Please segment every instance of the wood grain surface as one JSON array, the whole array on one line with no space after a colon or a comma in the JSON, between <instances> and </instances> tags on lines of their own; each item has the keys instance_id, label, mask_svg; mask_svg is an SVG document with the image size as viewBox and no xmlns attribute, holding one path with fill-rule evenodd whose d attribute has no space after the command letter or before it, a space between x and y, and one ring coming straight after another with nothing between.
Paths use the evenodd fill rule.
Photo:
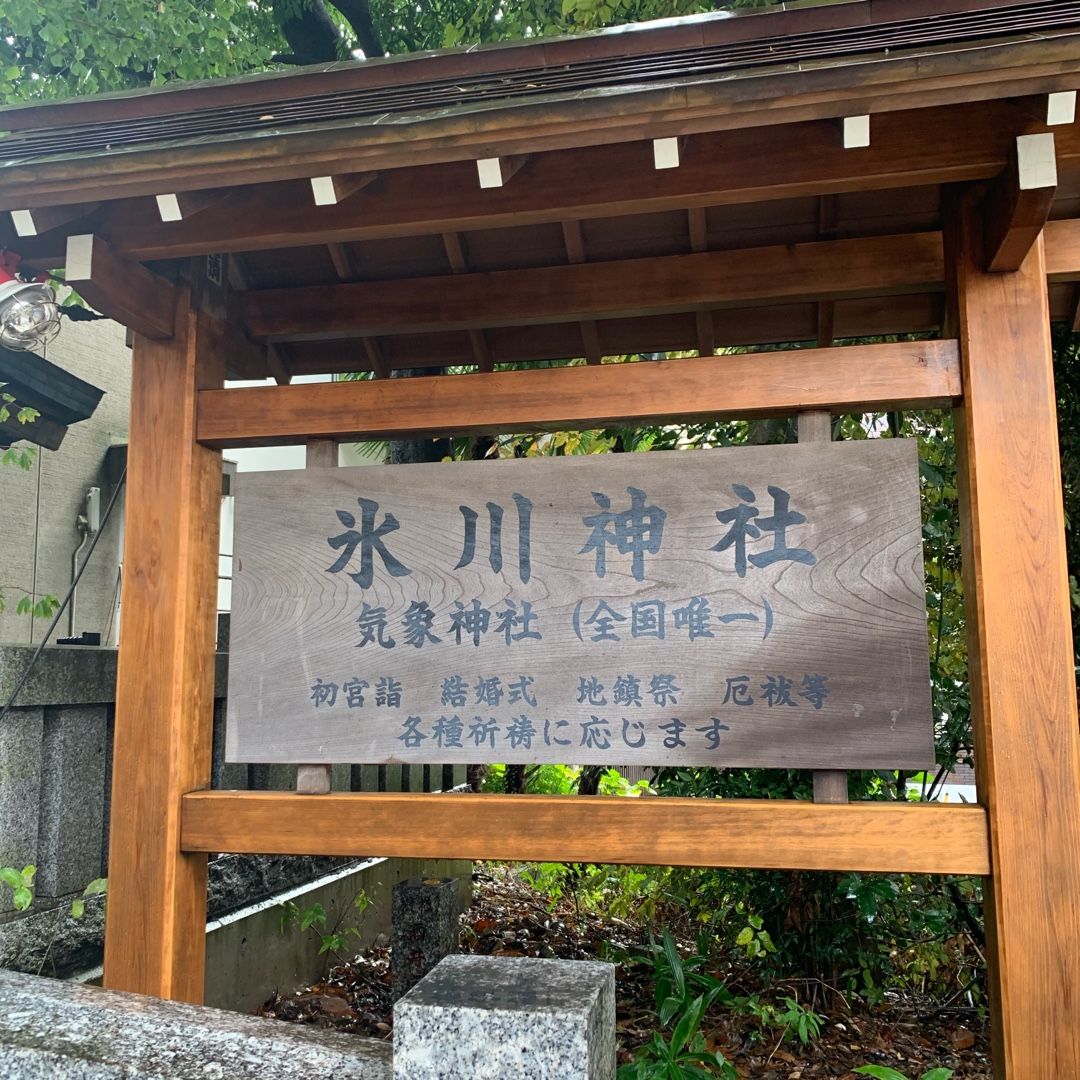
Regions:
<instances>
[{"instance_id":1,"label":"wood grain surface","mask_svg":"<svg viewBox=\"0 0 1080 1080\"><path fill-rule=\"evenodd\" d=\"M227 752L230 760L267 762L626 762L823 768L926 767L933 758L915 445L900 439L852 443L302 471L242 476L238 482ZM368 552L366 581L361 532L379 533ZM737 526L744 515L751 524L740 553Z\"/></svg>"},{"instance_id":2,"label":"wood grain surface","mask_svg":"<svg viewBox=\"0 0 1080 1080\"><path fill-rule=\"evenodd\" d=\"M580 796L353 794L334 793L314 800L290 793L208 791L191 793L183 798L183 847L190 851L306 853L485 859L929 873L983 874L989 870L986 816L982 806L862 803L818 805L801 801L658 798L629 799Z\"/></svg>"},{"instance_id":3,"label":"wood grain surface","mask_svg":"<svg viewBox=\"0 0 1080 1080\"><path fill-rule=\"evenodd\" d=\"M427 332L564 322L581 317L600 319L647 316L709 307L722 308L769 300L797 301L888 295L943 287L941 236L935 232L916 233L780 244L753 248L389 280L377 280L248 291L240 299L241 316L251 338L281 341L389 334L402 331Z\"/></svg>"},{"instance_id":4,"label":"wood grain surface","mask_svg":"<svg viewBox=\"0 0 1080 1080\"><path fill-rule=\"evenodd\" d=\"M1080 1075L1080 1026L1076 1022L1080 981L1080 749L1053 372L1043 241L1038 239L1015 273L986 273L982 214L970 197L948 213L950 258L956 270L957 318L962 346L966 397L957 415L971 696L979 799L989 814L993 876L986 886L995 1077L1013 1080L1059 1080Z\"/></svg>"},{"instance_id":5,"label":"wood grain surface","mask_svg":"<svg viewBox=\"0 0 1080 1080\"><path fill-rule=\"evenodd\" d=\"M202 1000L207 868L205 855L182 853L179 840L181 794L210 784L213 719L215 606L221 481L221 455L195 443L194 416L198 389L221 384L227 341L220 326L188 308L188 290L177 289L176 336L166 343L135 335L122 601L122 641L119 649L110 831L109 894L106 916L104 983L109 988L195 1002Z\"/></svg>"},{"instance_id":6,"label":"wood grain surface","mask_svg":"<svg viewBox=\"0 0 1080 1080\"><path fill-rule=\"evenodd\" d=\"M385 379L215 390L199 395L198 436L202 443L218 448L303 442L312 437L376 439L439 435L559 430L641 423L791 414L804 409L829 409L839 412L879 408L924 408L950 404L962 391L955 340L890 343L698 358L409 379Z\"/></svg>"}]
</instances>

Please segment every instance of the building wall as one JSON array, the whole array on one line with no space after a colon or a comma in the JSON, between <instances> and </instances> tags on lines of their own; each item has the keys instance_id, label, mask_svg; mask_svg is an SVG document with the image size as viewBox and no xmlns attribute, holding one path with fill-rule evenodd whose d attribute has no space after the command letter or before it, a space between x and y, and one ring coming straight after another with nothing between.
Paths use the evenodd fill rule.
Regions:
<instances>
[{"instance_id":1,"label":"building wall","mask_svg":"<svg viewBox=\"0 0 1080 1080\"><path fill-rule=\"evenodd\" d=\"M124 328L111 321L75 324L65 321L61 335L47 347L47 359L106 392L92 418L70 427L59 451L37 448L30 471L8 466L0 469L0 580L5 596L5 609L0 615L0 643L23 644L38 642L47 628L48 621L16 614L16 602L26 593L38 598L48 594L61 598L70 586L72 554L80 539L76 525L87 487L100 485L102 513L110 493L101 474L108 446L127 441L130 393L131 352L124 345ZM99 631L105 642L118 581L122 516L118 509L109 522L78 587L74 632ZM66 613L53 637L67 635Z\"/></svg>"}]
</instances>

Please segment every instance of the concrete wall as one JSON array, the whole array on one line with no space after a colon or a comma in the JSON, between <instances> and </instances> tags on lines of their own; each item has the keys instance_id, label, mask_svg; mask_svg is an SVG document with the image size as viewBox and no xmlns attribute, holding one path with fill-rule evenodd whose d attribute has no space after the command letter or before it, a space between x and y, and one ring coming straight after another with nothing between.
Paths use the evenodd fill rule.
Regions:
<instances>
[{"instance_id":1,"label":"concrete wall","mask_svg":"<svg viewBox=\"0 0 1080 1080\"><path fill-rule=\"evenodd\" d=\"M263 1003L274 989L283 992L321 980L338 960L331 956L318 954L318 939L312 930L302 932L294 927L282 933L280 904L291 899L302 911L319 903L327 913L326 929L356 927L358 934L350 948L355 953L391 935L391 895L394 884L410 878L453 877L458 881L458 912L468 910L472 893L472 863L460 860L375 859L333 872L316 881L213 921L207 925L207 962L204 1004L250 1012ZM370 903L361 916L355 912L354 901L361 889Z\"/></svg>"},{"instance_id":2,"label":"concrete wall","mask_svg":"<svg viewBox=\"0 0 1080 1080\"><path fill-rule=\"evenodd\" d=\"M70 583L72 553L79 543L76 521L87 486L102 485L102 509L109 494L100 478L107 447L127 440L130 393L130 351L124 345L124 329L113 321L73 324L66 321L62 332L48 347L47 359L106 392L92 418L71 426L59 450L36 449L35 460L29 472L15 467L0 468L0 553L0 579L7 607L0 615L0 643L27 643L40 641L48 622L15 613L16 603L22 595L63 597ZM115 512L83 577L78 590L75 629L105 633L113 606L120 555L120 514ZM60 636L67 634L66 615L57 628Z\"/></svg>"}]
</instances>

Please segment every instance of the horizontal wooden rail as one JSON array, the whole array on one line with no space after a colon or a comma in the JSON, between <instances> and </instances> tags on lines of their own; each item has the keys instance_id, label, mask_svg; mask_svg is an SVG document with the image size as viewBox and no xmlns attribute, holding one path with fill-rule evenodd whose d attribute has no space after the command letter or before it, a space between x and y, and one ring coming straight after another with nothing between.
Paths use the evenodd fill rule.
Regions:
<instances>
[{"instance_id":1,"label":"horizontal wooden rail","mask_svg":"<svg viewBox=\"0 0 1080 1080\"><path fill-rule=\"evenodd\" d=\"M259 340L298 341L559 323L585 318L602 319L656 315L775 301L792 302L892 295L944 289L943 248L939 232L839 239L728 250L392 280L367 280L305 287L251 290L240 295L237 306L249 337Z\"/></svg>"},{"instance_id":2,"label":"horizontal wooden rail","mask_svg":"<svg viewBox=\"0 0 1080 1080\"><path fill-rule=\"evenodd\" d=\"M922 408L947 405L962 394L956 341L946 340L783 351L662 361L394 380L375 380L202 391L199 396L197 434L200 443L217 448L302 442L312 438L381 439L413 436L538 431L647 423L793 414L804 409L829 409L840 412L887 408Z\"/></svg>"},{"instance_id":3,"label":"horizontal wooden rail","mask_svg":"<svg viewBox=\"0 0 1080 1080\"><path fill-rule=\"evenodd\" d=\"M385 793L331 794L312 798L285 792L199 791L182 797L181 845L184 851L433 858L551 861L787 869L976 874L990 873L985 810L981 806L859 802L843 805L815 804L809 802L568 796L432 795Z\"/></svg>"}]
</instances>

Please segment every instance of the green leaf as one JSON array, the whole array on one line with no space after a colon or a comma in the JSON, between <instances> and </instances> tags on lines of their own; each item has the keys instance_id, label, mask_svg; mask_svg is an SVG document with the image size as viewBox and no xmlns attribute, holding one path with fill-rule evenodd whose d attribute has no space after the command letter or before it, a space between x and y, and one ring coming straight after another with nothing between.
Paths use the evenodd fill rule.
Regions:
<instances>
[{"instance_id":1,"label":"green leaf","mask_svg":"<svg viewBox=\"0 0 1080 1080\"><path fill-rule=\"evenodd\" d=\"M690 1039L692 1034L696 1033L700 1025L704 1009L704 998L699 996L695 999L681 1019L673 1032L671 1043L671 1052L677 1055Z\"/></svg>"},{"instance_id":2,"label":"green leaf","mask_svg":"<svg viewBox=\"0 0 1080 1080\"><path fill-rule=\"evenodd\" d=\"M753 938L753 929L749 926L747 926L739 933L736 939L736 945L743 947L747 946Z\"/></svg>"},{"instance_id":3,"label":"green leaf","mask_svg":"<svg viewBox=\"0 0 1080 1080\"><path fill-rule=\"evenodd\" d=\"M659 1010L659 1019L662 1026L666 1027L682 1005L682 999L672 996L668 996L662 1003Z\"/></svg>"},{"instance_id":4,"label":"green leaf","mask_svg":"<svg viewBox=\"0 0 1080 1080\"><path fill-rule=\"evenodd\" d=\"M21 873L12 867L6 866L0 867L0 881L7 885L13 890L20 888L23 884Z\"/></svg>"},{"instance_id":5,"label":"green leaf","mask_svg":"<svg viewBox=\"0 0 1080 1080\"><path fill-rule=\"evenodd\" d=\"M73 900L71 906L71 918L78 919L82 918L85 912L85 900L78 898Z\"/></svg>"},{"instance_id":6,"label":"green leaf","mask_svg":"<svg viewBox=\"0 0 1080 1080\"><path fill-rule=\"evenodd\" d=\"M91 881L85 888L83 892L83 897L89 897L103 894L107 891L108 878L98 878Z\"/></svg>"},{"instance_id":7,"label":"green leaf","mask_svg":"<svg viewBox=\"0 0 1080 1080\"><path fill-rule=\"evenodd\" d=\"M306 930L316 924L321 925L325 925L327 917L324 909L321 904L315 904L304 911L300 919L300 930Z\"/></svg>"},{"instance_id":8,"label":"green leaf","mask_svg":"<svg viewBox=\"0 0 1080 1080\"><path fill-rule=\"evenodd\" d=\"M889 1067L869 1064L858 1067L852 1071L856 1073L874 1077L878 1080L908 1080L905 1076L896 1070Z\"/></svg>"},{"instance_id":9,"label":"green leaf","mask_svg":"<svg viewBox=\"0 0 1080 1080\"><path fill-rule=\"evenodd\" d=\"M926 1071L920 1080L949 1080L953 1075L953 1070L943 1067L939 1067Z\"/></svg>"},{"instance_id":10,"label":"green leaf","mask_svg":"<svg viewBox=\"0 0 1080 1080\"><path fill-rule=\"evenodd\" d=\"M681 958L669 929L665 925L663 935L663 948L675 985L677 995L681 998L685 997L686 988L685 975Z\"/></svg>"},{"instance_id":11,"label":"green leaf","mask_svg":"<svg viewBox=\"0 0 1080 1080\"><path fill-rule=\"evenodd\" d=\"M33 894L31 890L24 886L20 886L14 890L13 897L13 903L16 910L21 911L27 910L31 906L33 898Z\"/></svg>"}]
</instances>

